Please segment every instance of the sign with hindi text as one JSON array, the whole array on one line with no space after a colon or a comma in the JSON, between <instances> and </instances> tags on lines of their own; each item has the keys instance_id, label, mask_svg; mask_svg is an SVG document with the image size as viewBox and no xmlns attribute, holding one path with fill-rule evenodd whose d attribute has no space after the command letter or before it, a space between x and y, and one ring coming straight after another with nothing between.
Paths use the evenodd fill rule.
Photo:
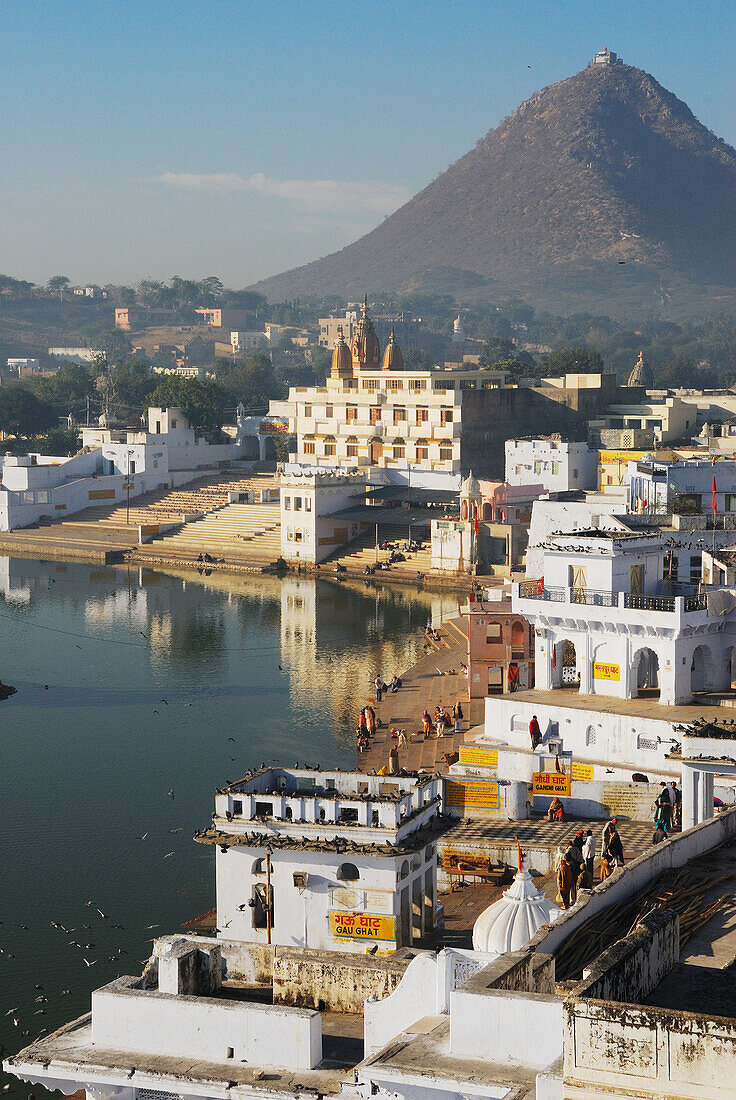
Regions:
<instances>
[{"instance_id":1,"label":"sign with hindi text","mask_svg":"<svg viewBox=\"0 0 736 1100\"><path fill-rule=\"evenodd\" d=\"M462 780L446 779L445 784L445 793L444 797L445 805L461 811L470 810L494 810L499 808L500 803L498 782L481 780Z\"/></svg>"},{"instance_id":2,"label":"sign with hindi text","mask_svg":"<svg viewBox=\"0 0 736 1100\"><path fill-rule=\"evenodd\" d=\"M382 915L339 911L329 911L329 931L331 936L338 939L361 939L377 941L395 941L396 936L395 923L395 917Z\"/></svg>"},{"instance_id":3,"label":"sign with hindi text","mask_svg":"<svg viewBox=\"0 0 736 1100\"><path fill-rule=\"evenodd\" d=\"M598 662L593 662L593 678L612 681L620 681L620 666L617 664Z\"/></svg>"},{"instance_id":4,"label":"sign with hindi text","mask_svg":"<svg viewBox=\"0 0 736 1100\"><path fill-rule=\"evenodd\" d=\"M593 765L577 762L573 762L571 766L571 778L575 781L592 781L594 777L594 770Z\"/></svg>"},{"instance_id":5,"label":"sign with hindi text","mask_svg":"<svg viewBox=\"0 0 736 1100\"><path fill-rule=\"evenodd\" d=\"M458 747L459 757L459 763L464 765L494 767L498 767L498 750L493 748L487 748L482 746L470 745L462 745Z\"/></svg>"},{"instance_id":6,"label":"sign with hindi text","mask_svg":"<svg viewBox=\"0 0 736 1100\"><path fill-rule=\"evenodd\" d=\"M533 773L533 795L571 797L571 778L569 774L562 772L539 772Z\"/></svg>"}]
</instances>

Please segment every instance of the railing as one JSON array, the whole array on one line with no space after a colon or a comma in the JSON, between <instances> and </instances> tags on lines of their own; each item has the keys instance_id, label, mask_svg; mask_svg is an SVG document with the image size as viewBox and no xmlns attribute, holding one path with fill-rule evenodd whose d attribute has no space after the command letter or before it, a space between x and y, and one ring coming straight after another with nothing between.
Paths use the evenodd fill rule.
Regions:
<instances>
[{"instance_id":1,"label":"railing","mask_svg":"<svg viewBox=\"0 0 736 1100\"><path fill-rule=\"evenodd\" d=\"M579 604L592 606L615 607L621 606L627 609L673 613L678 606L677 601L681 600L682 612L687 613L707 609L707 593L700 593L688 595L650 595L621 592L611 592L578 587L547 586L540 580L525 581L519 584L519 598L540 601Z\"/></svg>"},{"instance_id":2,"label":"railing","mask_svg":"<svg viewBox=\"0 0 736 1100\"><path fill-rule=\"evenodd\" d=\"M624 607L632 609L655 611L673 612L675 609L675 596L653 596L640 594L624 593Z\"/></svg>"}]
</instances>

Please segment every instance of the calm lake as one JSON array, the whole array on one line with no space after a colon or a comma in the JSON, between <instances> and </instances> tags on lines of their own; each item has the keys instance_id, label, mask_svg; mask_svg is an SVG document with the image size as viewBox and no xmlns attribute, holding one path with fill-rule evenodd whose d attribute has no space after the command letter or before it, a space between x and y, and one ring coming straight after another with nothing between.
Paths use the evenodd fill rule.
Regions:
<instances>
[{"instance_id":1,"label":"calm lake","mask_svg":"<svg viewBox=\"0 0 736 1100\"><path fill-rule=\"evenodd\" d=\"M171 932L214 905L212 850L192 843L193 831L210 821L215 788L263 762L353 767L355 719L377 670L386 678L407 668L422 651L423 628L457 611L458 596L342 582L111 568L0 557L0 680L19 689L0 709L0 1047L6 1055L89 1008L91 990L121 974L139 974L154 935ZM0 1074L14 1096L25 1096L32 1087Z\"/></svg>"}]
</instances>

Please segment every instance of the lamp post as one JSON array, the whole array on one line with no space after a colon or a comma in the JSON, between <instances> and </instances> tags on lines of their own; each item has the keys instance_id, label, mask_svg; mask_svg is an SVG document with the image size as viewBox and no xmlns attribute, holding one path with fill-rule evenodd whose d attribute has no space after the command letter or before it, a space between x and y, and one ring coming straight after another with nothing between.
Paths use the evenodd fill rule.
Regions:
<instances>
[{"instance_id":1,"label":"lamp post","mask_svg":"<svg viewBox=\"0 0 736 1100\"><path fill-rule=\"evenodd\" d=\"M129 449L127 451L127 463L126 486L126 525L129 525L129 512L130 490L130 474L131 456L134 452Z\"/></svg>"}]
</instances>

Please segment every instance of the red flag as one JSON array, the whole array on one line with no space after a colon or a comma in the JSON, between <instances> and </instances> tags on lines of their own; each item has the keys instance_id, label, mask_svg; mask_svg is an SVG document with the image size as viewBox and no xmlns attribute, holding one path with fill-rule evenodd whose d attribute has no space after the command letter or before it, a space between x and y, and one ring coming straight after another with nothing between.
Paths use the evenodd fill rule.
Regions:
<instances>
[{"instance_id":1,"label":"red flag","mask_svg":"<svg viewBox=\"0 0 736 1100\"><path fill-rule=\"evenodd\" d=\"M479 532L479 527L477 513L474 517L473 527L475 535L477 536Z\"/></svg>"},{"instance_id":2,"label":"red flag","mask_svg":"<svg viewBox=\"0 0 736 1100\"><path fill-rule=\"evenodd\" d=\"M714 515L718 514L717 513L716 486L716 480L714 474L713 478L712 489L712 507Z\"/></svg>"}]
</instances>

